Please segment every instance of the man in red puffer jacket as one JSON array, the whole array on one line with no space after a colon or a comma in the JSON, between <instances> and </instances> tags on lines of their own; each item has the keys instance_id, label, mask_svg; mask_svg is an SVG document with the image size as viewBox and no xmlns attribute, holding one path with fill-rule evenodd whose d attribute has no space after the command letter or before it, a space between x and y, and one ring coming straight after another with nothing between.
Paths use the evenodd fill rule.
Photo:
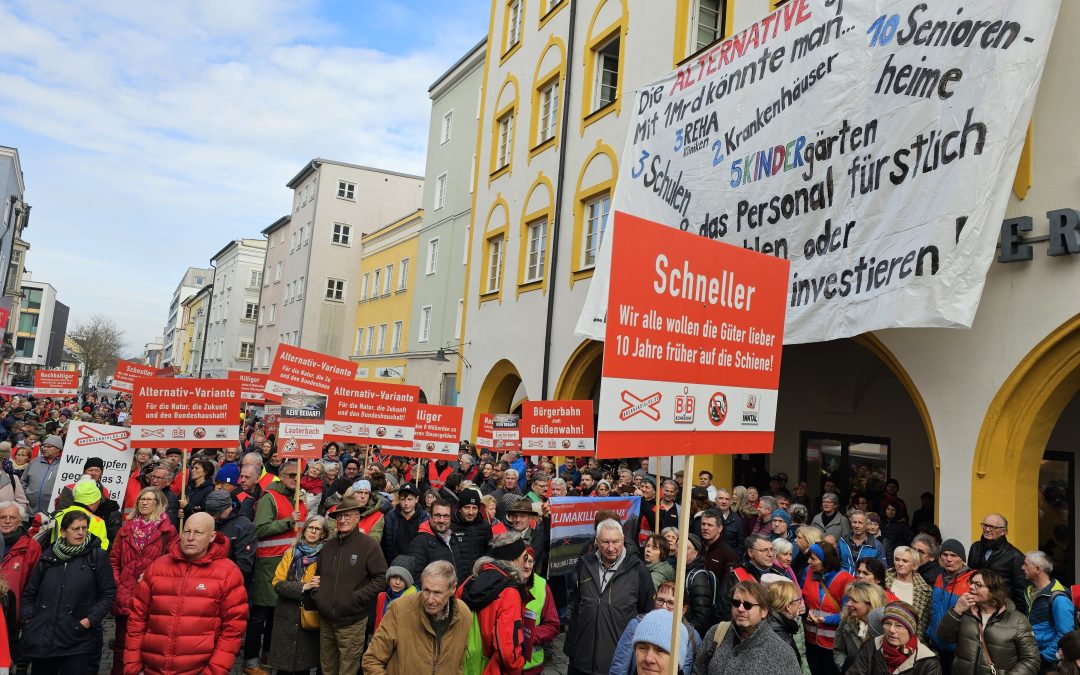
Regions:
<instances>
[{"instance_id":1,"label":"man in red puffer jacket","mask_svg":"<svg viewBox=\"0 0 1080 675\"><path fill-rule=\"evenodd\" d=\"M228 539L216 531L213 517L200 511L186 520L179 541L171 546L168 554L152 563L137 586L128 621L128 631L124 659L124 672L129 675L146 674L194 675L199 674L228 675L241 648L248 615L247 596L242 575L236 566L228 557Z\"/></svg>"}]
</instances>

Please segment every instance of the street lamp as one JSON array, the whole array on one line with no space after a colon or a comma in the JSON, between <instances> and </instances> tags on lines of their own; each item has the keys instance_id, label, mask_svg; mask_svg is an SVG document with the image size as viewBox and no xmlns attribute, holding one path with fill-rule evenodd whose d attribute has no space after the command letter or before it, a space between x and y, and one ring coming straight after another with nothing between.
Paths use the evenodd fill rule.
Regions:
<instances>
[{"instance_id":1,"label":"street lamp","mask_svg":"<svg viewBox=\"0 0 1080 675\"><path fill-rule=\"evenodd\" d=\"M449 360L446 355L451 354L457 355L464 363L467 367L471 368L471 364L464 356L461 352L451 349L439 348L432 358L432 360L439 362L448 362Z\"/></svg>"}]
</instances>

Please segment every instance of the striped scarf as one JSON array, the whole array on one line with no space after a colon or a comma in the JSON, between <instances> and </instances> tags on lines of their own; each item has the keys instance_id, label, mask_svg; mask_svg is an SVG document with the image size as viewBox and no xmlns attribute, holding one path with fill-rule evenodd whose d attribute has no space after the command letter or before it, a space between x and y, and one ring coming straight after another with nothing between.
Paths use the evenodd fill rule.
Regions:
<instances>
[{"instance_id":1,"label":"striped scarf","mask_svg":"<svg viewBox=\"0 0 1080 675\"><path fill-rule=\"evenodd\" d=\"M52 547L52 551L60 562L66 563L83 553L86 549L89 543L89 536L81 544L73 546L67 543L63 537L59 537Z\"/></svg>"}]
</instances>

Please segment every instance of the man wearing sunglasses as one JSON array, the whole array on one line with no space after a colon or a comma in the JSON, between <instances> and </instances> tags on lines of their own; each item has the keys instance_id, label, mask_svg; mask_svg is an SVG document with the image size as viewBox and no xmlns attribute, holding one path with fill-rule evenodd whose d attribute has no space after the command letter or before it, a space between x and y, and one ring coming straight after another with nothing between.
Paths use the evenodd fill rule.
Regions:
<instances>
[{"instance_id":1,"label":"man wearing sunglasses","mask_svg":"<svg viewBox=\"0 0 1080 675\"><path fill-rule=\"evenodd\" d=\"M984 517L981 524L982 538L971 545L968 557L968 566L973 569L989 569L998 573L1005 580L1009 590L1009 597L1021 613L1027 614L1026 588L1028 583L1023 570L1024 554L1007 540L1008 522L1001 514L991 513Z\"/></svg>"}]
</instances>

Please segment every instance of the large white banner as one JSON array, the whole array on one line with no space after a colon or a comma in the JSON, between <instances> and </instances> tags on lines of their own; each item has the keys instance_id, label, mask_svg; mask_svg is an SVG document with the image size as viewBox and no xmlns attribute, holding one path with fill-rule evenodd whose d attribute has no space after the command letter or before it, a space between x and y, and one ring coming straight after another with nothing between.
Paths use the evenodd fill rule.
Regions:
<instances>
[{"instance_id":1,"label":"large white banner","mask_svg":"<svg viewBox=\"0 0 1080 675\"><path fill-rule=\"evenodd\" d=\"M970 327L979 302L1058 13L1059 0L984 0L974 3L903 0L794 0L655 83L631 94L634 112L622 157L613 209L792 261L784 343L823 341L890 327ZM606 235L576 333L604 340L610 266L610 230Z\"/></svg>"},{"instance_id":2,"label":"large white banner","mask_svg":"<svg viewBox=\"0 0 1080 675\"><path fill-rule=\"evenodd\" d=\"M86 460L92 457L100 458L104 466L101 483L109 492L110 498L122 505L134 454L130 446L131 430L127 428L73 421L69 426L54 486L53 505L64 487L77 481L81 478Z\"/></svg>"}]
</instances>

